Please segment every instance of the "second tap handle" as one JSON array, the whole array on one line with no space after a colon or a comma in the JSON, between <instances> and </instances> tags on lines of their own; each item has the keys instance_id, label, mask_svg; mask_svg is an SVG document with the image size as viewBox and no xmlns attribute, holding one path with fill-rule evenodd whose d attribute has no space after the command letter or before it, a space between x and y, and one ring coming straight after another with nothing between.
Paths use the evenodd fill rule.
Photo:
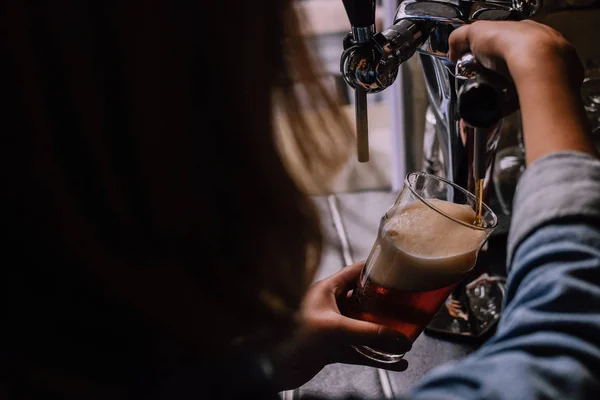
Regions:
<instances>
[{"instance_id":1,"label":"second tap handle","mask_svg":"<svg viewBox=\"0 0 600 400\"><path fill-rule=\"evenodd\" d=\"M357 133L357 153L359 162L369 162L369 149L368 126L367 99L367 94L362 87L358 86L355 90L356 125Z\"/></svg>"},{"instance_id":2,"label":"second tap handle","mask_svg":"<svg viewBox=\"0 0 600 400\"><path fill-rule=\"evenodd\" d=\"M375 21L375 0L342 0L349 20L353 27L368 27L374 25Z\"/></svg>"}]
</instances>

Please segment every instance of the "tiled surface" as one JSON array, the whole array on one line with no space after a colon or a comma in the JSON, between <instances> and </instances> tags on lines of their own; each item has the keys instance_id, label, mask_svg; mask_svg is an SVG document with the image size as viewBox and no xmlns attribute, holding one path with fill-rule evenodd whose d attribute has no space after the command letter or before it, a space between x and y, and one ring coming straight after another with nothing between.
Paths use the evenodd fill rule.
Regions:
<instances>
[{"instance_id":1,"label":"tiled surface","mask_svg":"<svg viewBox=\"0 0 600 400\"><path fill-rule=\"evenodd\" d=\"M351 395L359 398L368 399L385 399L378 377L376 369L367 367L341 364L333 364L326 367L310 381L299 389L300 397L309 395L320 398L329 399L343 399Z\"/></svg>"},{"instance_id":2,"label":"tiled surface","mask_svg":"<svg viewBox=\"0 0 600 400\"><path fill-rule=\"evenodd\" d=\"M409 364L408 369L403 372L387 372L391 381L393 391L396 396L406 394L410 389L414 385L430 370L449 361L461 359L476 349L476 344L461 343L449 340L436 338L423 333L415 342L412 349L405 357Z\"/></svg>"},{"instance_id":3,"label":"tiled surface","mask_svg":"<svg viewBox=\"0 0 600 400\"><path fill-rule=\"evenodd\" d=\"M361 260L367 257L376 235L380 217L395 200L396 194L385 192L364 192L360 193L337 195L338 205L352 251L352 255L355 260ZM299 390L300 398L307 395L316 395L326 398L337 399L351 394L360 398L371 399L385 399L376 369L366 367L335 364L327 367ZM464 357L475 348L475 344L463 343L448 339L436 338L423 333L414 344L412 349L406 356L409 366L408 370L400 373L388 372L394 394L398 396L404 394L429 370L441 364ZM322 213L322 219L327 236L336 235L327 242L335 244L327 247L319 274L319 278L325 277L339 269L341 262L339 242L325 197L317 197L316 201Z\"/></svg>"}]
</instances>

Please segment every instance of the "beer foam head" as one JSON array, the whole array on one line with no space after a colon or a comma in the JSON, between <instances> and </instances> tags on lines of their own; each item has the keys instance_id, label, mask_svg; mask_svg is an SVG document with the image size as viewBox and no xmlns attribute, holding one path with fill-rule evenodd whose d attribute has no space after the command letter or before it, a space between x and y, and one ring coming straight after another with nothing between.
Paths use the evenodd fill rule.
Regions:
<instances>
[{"instance_id":1,"label":"beer foam head","mask_svg":"<svg viewBox=\"0 0 600 400\"><path fill-rule=\"evenodd\" d=\"M483 231L466 227L441 214L419 202L413 202L397 210L384 226L383 234L404 252L416 257L429 258L443 258L472 251L481 244L481 240L485 234ZM476 214L469 206L438 200L429 200L434 207L455 219L471 225L475 222Z\"/></svg>"},{"instance_id":2,"label":"beer foam head","mask_svg":"<svg viewBox=\"0 0 600 400\"><path fill-rule=\"evenodd\" d=\"M485 231L460 224L420 202L413 202L397 209L384 225L372 257L373 259L368 272L372 279L385 286L406 290L429 290L446 286L456 282L474 266L478 250L486 236ZM438 200L430 200L431 205L456 220L472 225L476 217L475 213L469 206Z\"/></svg>"}]
</instances>

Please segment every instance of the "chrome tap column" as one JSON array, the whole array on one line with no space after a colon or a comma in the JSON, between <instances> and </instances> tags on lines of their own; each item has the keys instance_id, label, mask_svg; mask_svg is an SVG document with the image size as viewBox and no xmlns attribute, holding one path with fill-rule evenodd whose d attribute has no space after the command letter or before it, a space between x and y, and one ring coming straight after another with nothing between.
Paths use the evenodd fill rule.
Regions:
<instances>
[{"instance_id":1,"label":"chrome tap column","mask_svg":"<svg viewBox=\"0 0 600 400\"><path fill-rule=\"evenodd\" d=\"M345 81L356 91L357 125L360 161L368 160L367 115L367 94L379 92L393 84L401 64L418 52L422 66L430 104L435 118L436 142L427 137L428 142L438 143L443 176L474 193L475 177L486 177L484 187L484 200L489 197L490 173L497 147L502 124L502 118L518 108L516 92L509 81L481 67L472 56L463 58L458 65L448 59L449 35L460 26L481 20L518 20L530 18L536 15L568 8L583 8L600 5L600 0L404 0L400 2L392 26L378 33L373 30L375 7L375 0L343 0L353 31L344 39L344 51L341 58L341 72ZM463 300L466 288L462 286L463 293L453 293L454 300L458 299L463 310L448 308L448 318L437 325L429 325L434 330L470 336L479 336L493 324L484 324L486 329L479 329L468 320L469 311ZM493 297L489 303L500 310L500 305ZM462 319L468 322L457 328L456 322ZM493 279L481 283L491 287ZM490 295L502 297L500 290ZM470 282L467 287L472 287L478 282ZM411 140L411 134L406 134L407 141ZM409 142L407 148L414 148Z\"/></svg>"}]
</instances>

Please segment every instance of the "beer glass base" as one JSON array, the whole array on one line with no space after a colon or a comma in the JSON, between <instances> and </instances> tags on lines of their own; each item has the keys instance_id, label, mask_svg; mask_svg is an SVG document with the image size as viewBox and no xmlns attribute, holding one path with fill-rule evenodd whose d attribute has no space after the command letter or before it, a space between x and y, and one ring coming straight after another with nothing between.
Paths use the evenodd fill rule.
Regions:
<instances>
[{"instance_id":1,"label":"beer glass base","mask_svg":"<svg viewBox=\"0 0 600 400\"><path fill-rule=\"evenodd\" d=\"M383 363L390 364L398 362L402 360L404 356L404 353L400 354L392 354L378 351L371 348L367 346L352 346L357 352L366 357L372 360L377 361Z\"/></svg>"}]
</instances>

